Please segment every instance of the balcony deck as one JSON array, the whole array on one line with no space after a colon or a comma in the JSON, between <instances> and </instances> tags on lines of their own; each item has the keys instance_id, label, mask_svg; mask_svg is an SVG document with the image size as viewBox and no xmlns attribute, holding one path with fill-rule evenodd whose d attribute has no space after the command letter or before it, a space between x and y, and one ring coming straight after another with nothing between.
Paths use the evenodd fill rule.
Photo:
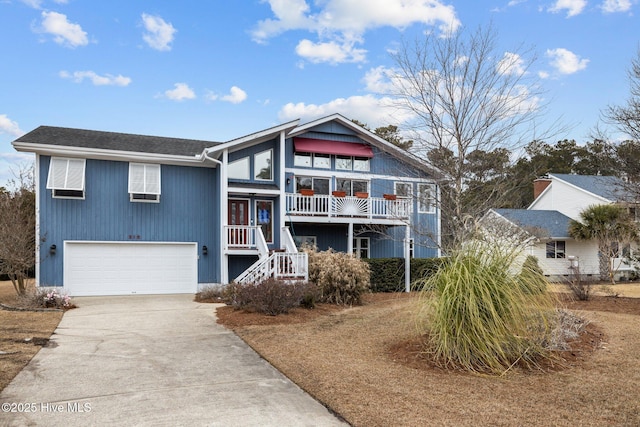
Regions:
<instances>
[{"instance_id":1,"label":"balcony deck","mask_svg":"<svg viewBox=\"0 0 640 427\"><path fill-rule=\"evenodd\" d=\"M412 201L408 199L389 200L385 198L373 197L364 198L351 196L340 197L331 195L314 195L310 196L294 193L286 193L286 215L290 216L292 221L311 218L327 218L346 219L351 218L368 220L405 221L410 217L412 210Z\"/></svg>"}]
</instances>

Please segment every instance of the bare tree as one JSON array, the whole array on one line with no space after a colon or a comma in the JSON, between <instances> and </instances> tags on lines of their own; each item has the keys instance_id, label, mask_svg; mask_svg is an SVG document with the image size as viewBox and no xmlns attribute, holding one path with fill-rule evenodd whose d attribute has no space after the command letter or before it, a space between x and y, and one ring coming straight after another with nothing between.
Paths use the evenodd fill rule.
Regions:
<instances>
[{"instance_id":1,"label":"bare tree","mask_svg":"<svg viewBox=\"0 0 640 427\"><path fill-rule=\"evenodd\" d=\"M0 192L0 274L6 274L12 282L16 291L20 296L27 292L27 279L35 264L36 243L35 238L35 206L34 173L33 165L23 167L15 174L16 178L9 182L8 188Z\"/></svg>"},{"instance_id":2,"label":"bare tree","mask_svg":"<svg viewBox=\"0 0 640 427\"><path fill-rule=\"evenodd\" d=\"M625 106L610 106L602 113L607 122L616 126L618 130L627 135L636 141L640 141L640 49L639 47L636 58L632 62L631 68L628 72L628 77L630 85L630 96Z\"/></svg>"},{"instance_id":3,"label":"bare tree","mask_svg":"<svg viewBox=\"0 0 640 427\"><path fill-rule=\"evenodd\" d=\"M510 52L498 52L496 32L489 25L488 29L481 28L470 34L463 30L446 38L430 35L412 44L405 43L393 57L396 65L396 75L389 76L393 87L389 94L398 100L400 108L412 118L409 125L415 135L413 149L423 158L430 154L431 161L450 176L450 181L442 185L442 207L443 229L450 230L449 243L455 245L465 238L473 222L507 192L498 188L488 198L485 194L481 203L470 203L465 195L470 177L467 165L471 153L490 153L501 148L513 150L521 148L526 142L550 135L535 135L536 121L545 110L538 78L531 70L536 58L530 50L517 49Z\"/></svg>"}]
</instances>

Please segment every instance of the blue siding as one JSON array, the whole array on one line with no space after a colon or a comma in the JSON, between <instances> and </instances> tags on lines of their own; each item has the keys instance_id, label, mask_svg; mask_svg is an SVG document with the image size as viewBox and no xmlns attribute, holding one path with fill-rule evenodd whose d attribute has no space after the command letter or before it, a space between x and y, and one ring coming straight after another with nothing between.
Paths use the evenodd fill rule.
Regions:
<instances>
[{"instance_id":1,"label":"blue siding","mask_svg":"<svg viewBox=\"0 0 640 427\"><path fill-rule=\"evenodd\" d=\"M51 191L45 189L50 160L49 156L40 156L40 211L44 213L40 218L40 236L43 241L41 248L40 281L42 285L63 285L63 240L197 242L200 256L198 262L198 279L200 283L218 282L220 268L217 253L220 249L218 195L218 169L161 165L161 195L159 203L133 203L129 201L128 186L128 162L105 161L88 159L86 163L86 200L53 199ZM56 244L57 252L54 256L49 255L49 246ZM207 257L200 254L203 244L209 248Z\"/></svg>"},{"instance_id":2,"label":"blue siding","mask_svg":"<svg viewBox=\"0 0 640 427\"><path fill-rule=\"evenodd\" d=\"M298 169L300 175L317 176L316 171L332 172L332 189L336 187L335 177L348 176L353 179L360 179L370 181L370 197L381 197L385 194L395 194L395 182L411 183L414 196L418 194L418 182L432 183L432 177L427 173L408 164L396 157L373 146L372 147L374 157L370 160L370 172L335 170L335 158L332 157L332 168L328 169L300 168L294 165L294 141L289 137L286 141L285 167ZM433 257L438 256L437 246L434 241L437 231L437 213L419 213L417 201L414 197L410 236L414 241L414 257ZM305 225L294 223L291 228L293 233L300 235L316 235L319 249L324 250L330 247L340 251L346 251L347 247L346 235L347 225L332 226L323 224ZM386 257L404 257L403 241L405 236L405 226L396 226L387 228L385 237L375 233L362 234L361 236L370 238L370 255L375 258ZM334 123L326 123L303 134L302 137L357 143L364 143L354 132ZM294 174L286 173L290 183L285 185L286 192L294 192ZM403 178L412 179L405 182ZM334 135L329 132L339 132Z\"/></svg>"}]
</instances>

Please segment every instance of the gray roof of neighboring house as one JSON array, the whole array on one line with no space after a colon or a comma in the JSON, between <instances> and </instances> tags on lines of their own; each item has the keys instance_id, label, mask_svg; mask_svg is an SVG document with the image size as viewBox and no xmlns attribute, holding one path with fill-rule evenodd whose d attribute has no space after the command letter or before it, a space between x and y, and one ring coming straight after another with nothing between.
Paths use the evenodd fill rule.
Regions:
<instances>
[{"instance_id":1,"label":"gray roof of neighboring house","mask_svg":"<svg viewBox=\"0 0 640 427\"><path fill-rule=\"evenodd\" d=\"M185 139L99 131L47 126L41 126L17 139L15 142L74 147L120 151L186 156L194 156L202 153L204 149L219 144L218 142Z\"/></svg>"},{"instance_id":2,"label":"gray roof of neighboring house","mask_svg":"<svg viewBox=\"0 0 640 427\"><path fill-rule=\"evenodd\" d=\"M497 213L513 223L528 231L540 230L544 236L537 236L537 237L560 238L570 238L568 230L570 218L563 214L557 211L547 210L506 209L505 209L492 209Z\"/></svg>"},{"instance_id":3,"label":"gray roof of neighboring house","mask_svg":"<svg viewBox=\"0 0 640 427\"><path fill-rule=\"evenodd\" d=\"M618 201L626 199L629 194L624 188L624 183L620 178L613 176L576 175L572 174L557 174L551 173L549 175L557 178L575 186L612 201Z\"/></svg>"}]
</instances>

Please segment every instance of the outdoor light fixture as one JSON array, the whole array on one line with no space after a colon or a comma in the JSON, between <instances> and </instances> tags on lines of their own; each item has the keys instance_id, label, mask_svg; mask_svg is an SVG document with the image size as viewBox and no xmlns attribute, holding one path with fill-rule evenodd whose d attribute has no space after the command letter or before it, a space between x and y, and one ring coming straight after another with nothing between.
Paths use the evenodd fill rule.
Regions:
<instances>
[{"instance_id":1,"label":"outdoor light fixture","mask_svg":"<svg viewBox=\"0 0 640 427\"><path fill-rule=\"evenodd\" d=\"M291 178L289 177L287 177L286 182L287 185L290 185L291 183Z\"/></svg>"},{"instance_id":2,"label":"outdoor light fixture","mask_svg":"<svg viewBox=\"0 0 640 427\"><path fill-rule=\"evenodd\" d=\"M55 255L56 253L57 248L55 244L52 244L50 247L50 253L51 255Z\"/></svg>"},{"instance_id":3,"label":"outdoor light fixture","mask_svg":"<svg viewBox=\"0 0 640 427\"><path fill-rule=\"evenodd\" d=\"M207 255L208 253L208 249L206 245L203 245L202 248L202 253L203 255Z\"/></svg>"}]
</instances>

